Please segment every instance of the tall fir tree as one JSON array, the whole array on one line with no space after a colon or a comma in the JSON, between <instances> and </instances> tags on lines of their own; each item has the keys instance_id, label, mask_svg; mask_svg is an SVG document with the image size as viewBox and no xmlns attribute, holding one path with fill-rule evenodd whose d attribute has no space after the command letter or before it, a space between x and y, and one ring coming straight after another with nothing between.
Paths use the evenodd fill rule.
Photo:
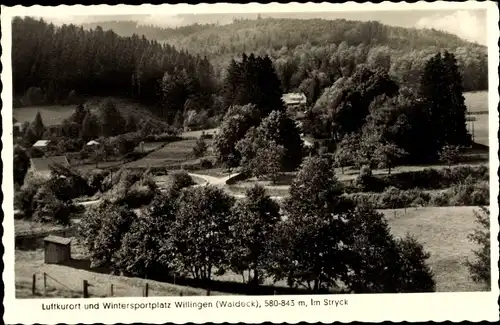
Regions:
<instances>
[{"instance_id":1,"label":"tall fir tree","mask_svg":"<svg viewBox=\"0 0 500 325\"><path fill-rule=\"evenodd\" d=\"M462 79L458 69L456 60L452 54L445 52L444 55L439 53L432 57L426 64L423 72L421 76L419 91L424 103L429 118L430 124L427 130L432 133L436 143L435 146L438 152L444 145L468 145L470 140L466 127L466 108L463 95Z\"/></svg>"},{"instance_id":2,"label":"tall fir tree","mask_svg":"<svg viewBox=\"0 0 500 325\"><path fill-rule=\"evenodd\" d=\"M448 113L448 135L445 140L447 144L456 145L466 145L470 144L470 136L467 131L466 120L467 108L465 104L465 99L463 93L463 79L461 74L459 71L457 61L453 54L445 51L443 58L446 74L448 80L451 104Z\"/></svg>"},{"instance_id":3,"label":"tall fir tree","mask_svg":"<svg viewBox=\"0 0 500 325\"><path fill-rule=\"evenodd\" d=\"M123 117L119 111L116 106L112 101L108 100L102 107L101 118L101 128L103 135L108 136L115 136L124 132L125 126L125 121Z\"/></svg>"},{"instance_id":4,"label":"tall fir tree","mask_svg":"<svg viewBox=\"0 0 500 325\"><path fill-rule=\"evenodd\" d=\"M38 111L33 122L31 126L33 130L35 135L40 139L43 135L45 130L45 127L41 116L40 111Z\"/></svg>"},{"instance_id":5,"label":"tall fir tree","mask_svg":"<svg viewBox=\"0 0 500 325\"><path fill-rule=\"evenodd\" d=\"M271 60L268 56L262 57L256 56L252 53L248 56L243 53L241 61L237 62L233 60L230 64L225 82L224 102L227 107L234 105L239 105L254 104L260 112L262 117L264 117L274 110L283 110L284 106L282 99L282 90L280 82Z\"/></svg>"}]
</instances>

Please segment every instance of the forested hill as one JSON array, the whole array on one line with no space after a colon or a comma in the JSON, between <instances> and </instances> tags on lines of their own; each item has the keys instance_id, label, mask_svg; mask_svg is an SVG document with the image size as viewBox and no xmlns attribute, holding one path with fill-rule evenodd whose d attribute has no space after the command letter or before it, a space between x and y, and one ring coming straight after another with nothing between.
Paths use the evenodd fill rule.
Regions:
<instances>
[{"instance_id":1,"label":"forested hill","mask_svg":"<svg viewBox=\"0 0 500 325\"><path fill-rule=\"evenodd\" d=\"M345 41L349 45L386 45L393 49L406 50L422 49L434 46L440 48L454 48L464 46L470 46L483 47L464 40L455 35L430 29L426 30L387 26L377 21L365 22L340 19L333 20L315 19L263 18L265 19L235 19L232 24L195 24L174 28L163 28L155 26L138 25L136 21L113 21L90 23L83 24L83 28L94 28L100 26L104 29L112 29L118 34L124 36L131 36L135 33L159 41L166 41L190 50L205 51L209 54L236 53L263 48L270 48L279 49L284 46L291 48L307 43L320 46L329 43L338 43Z\"/></svg>"},{"instance_id":2,"label":"forested hill","mask_svg":"<svg viewBox=\"0 0 500 325\"><path fill-rule=\"evenodd\" d=\"M16 17L12 23L12 63L14 95L16 99L13 106L30 106L40 104L65 103L75 96L124 96L133 97L149 104L157 104L160 100L160 82L163 78L167 80L182 79L184 83L189 84L189 89L181 92L180 96L185 100L188 96L196 94L199 101L207 102L207 97L214 93L215 82L210 62L205 58L175 49L167 44L134 35L130 37L119 36L112 31L105 31L100 28L88 31L74 25L65 25L57 27L42 20L38 20L28 17L22 18ZM159 107L156 111L160 116L168 115ZM169 86L176 88L173 82Z\"/></svg>"},{"instance_id":3,"label":"forested hill","mask_svg":"<svg viewBox=\"0 0 500 325\"><path fill-rule=\"evenodd\" d=\"M85 24L83 28L94 28L99 25L104 29L113 29L118 35L129 36L135 33L160 42L165 42L178 48L208 56L215 68L216 75L224 74L230 57L244 53L269 54L276 63L278 72L296 74L294 80L283 80L284 76L280 75L286 92L298 87L305 76L329 70L332 77L332 70L339 71L342 76L349 75L357 64L366 63L386 65L391 74L399 83L409 86L413 86L421 73L424 63L438 51L446 49L455 54L464 78L464 90L487 90L487 47L463 40L455 35L430 29L418 29L388 26L375 21L367 22L345 20L270 18L262 19L238 19L227 25L209 24L196 24L174 28L166 28L139 25L133 21L113 21ZM280 71L280 66L296 66L287 70L289 72Z\"/></svg>"}]
</instances>

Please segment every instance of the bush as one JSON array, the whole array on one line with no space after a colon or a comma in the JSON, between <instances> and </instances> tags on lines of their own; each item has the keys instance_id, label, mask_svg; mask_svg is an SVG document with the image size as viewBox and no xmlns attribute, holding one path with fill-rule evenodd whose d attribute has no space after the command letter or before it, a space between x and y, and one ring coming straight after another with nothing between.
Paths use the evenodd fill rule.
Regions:
<instances>
[{"instance_id":1,"label":"bush","mask_svg":"<svg viewBox=\"0 0 500 325\"><path fill-rule=\"evenodd\" d=\"M31 218L33 213L32 201L39 188L46 182L46 180L31 172L28 172L25 179L24 183L21 187L19 191L15 193L14 202L15 206L20 210L21 210L26 218Z\"/></svg>"},{"instance_id":2,"label":"bush","mask_svg":"<svg viewBox=\"0 0 500 325\"><path fill-rule=\"evenodd\" d=\"M104 179L102 182L102 188L104 192L111 190L114 187L121 183L125 188L130 186L141 178L143 174L143 170L127 169L122 168L116 171L110 171L108 175Z\"/></svg>"},{"instance_id":3,"label":"bush","mask_svg":"<svg viewBox=\"0 0 500 325\"><path fill-rule=\"evenodd\" d=\"M178 141L182 140L182 137L168 133L164 133L160 134L155 134L143 136L142 141L149 142L171 142Z\"/></svg>"},{"instance_id":4,"label":"bush","mask_svg":"<svg viewBox=\"0 0 500 325\"><path fill-rule=\"evenodd\" d=\"M113 172L105 178L102 184L102 188L105 192L105 198L111 202L120 205L126 205L130 208L134 208L142 206L149 203L152 199L157 191L157 186L153 179L151 174L146 174L141 170L136 170L120 169L113 177Z\"/></svg>"},{"instance_id":5,"label":"bush","mask_svg":"<svg viewBox=\"0 0 500 325\"><path fill-rule=\"evenodd\" d=\"M204 169L208 169L213 168L213 162L210 160L205 158L200 160L200 167Z\"/></svg>"},{"instance_id":6,"label":"bush","mask_svg":"<svg viewBox=\"0 0 500 325\"><path fill-rule=\"evenodd\" d=\"M70 223L71 216L76 210L75 206L70 202L65 202L58 199L48 186L42 186L37 191L32 200L33 219L40 222L51 222L66 225Z\"/></svg>"},{"instance_id":7,"label":"bush","mask_svg":"<svg viewBox=\"0 0 500 325\"><path fill-rule=\"evenodd\" d=\"M388 186L394 186L401 189L419 188L424 189L443 189L464 182L469 177L476 181L489 181L489 170L488 166L482 165L478 166L462 166L438 169L428 168L418 171L401 173L390 175L379 176L379 179Z\"/></svg>"},{"instance_id":8,"label":"bush","mask_svg":"<svg viewBox=\"0 0 500 325\"><path fill-rule=\"evenodd\" d=\"M197 158L204 156L207 150L207 145L205 141L203 136L200 136L197 140L193 148L193 155Z\"/></svg>"},{"instance_id":9,"label":"bush","mask_svg":"<svg viewBox=\"0 0 500 325\"><path fill-rule=\"evenodd\" d=\"M464 184L457 185L451 188L451 205L462 205L466 206L475 205L489 205L489 182L484 182L474 183L470 177Z\"/></svg>"},{"instance_id":10,"label":"bush","mask_svg":"<svg viewBox=\"0 0 500 325\"><path fill-rule=\"evenodd\" d=\"M146 170L146 173L149 173L156 176L163 176L168 175L168 169L165 167L151 167Z\"/></svg>"},{"instance_id":11,"label":"bush","mask_svg":"<svg viewBox=\"0 0 500 325\"><path fill-rule=\"evenodd\" d=\"M184 188L194 185L195 183L191 176L185 171L177 171L173 173L172 174L172 179L173 179L171 187L173 190L178 191Z\"/></svg>"},{"instance_id":12,"label":"bush","mask_svg":"<svg viewBox=\"0 0 500 325\"><path fill-rule=\"evenodd\" d=\"M491 272L490 229L490 210L481 206L481 211L475 211L474 213L476 217L476 222L478 226L474 231L474 232L468 235L468 239L479 246L478 250L474 251L475 259L466 261L466 264L472 277L473 281L485 284L490 290Z\"/></svg>"},{"instance_id":13,"label":"bush","mask_svg":"<svg viewBox=\"0 0 500 325\"><path fill-rule=\"evenodd\" d=\"M90 170L92 171L88 172L86 176L85 176L87 180L87 184L92 188L94 192L99 192L97 191L103 192L103 187L102 185L107 176L111 173L107 170Z\"/></svg>"}]
</instances>

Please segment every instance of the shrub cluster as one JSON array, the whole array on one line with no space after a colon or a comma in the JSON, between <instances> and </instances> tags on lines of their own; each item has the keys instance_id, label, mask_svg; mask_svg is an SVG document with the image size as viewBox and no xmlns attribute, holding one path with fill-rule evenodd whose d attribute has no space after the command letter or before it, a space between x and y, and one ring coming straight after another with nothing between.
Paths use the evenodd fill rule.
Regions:
<instances>
[{"instance_id":1,"label":"shrub cluster","mask_svg":"<svg viewBox=\"0 0 500 325\"><path fill-rule=\"evenodd\" d=\"M188 187L173 185L172 191L157 193L149 205L136 214L129 209L107 201L87 212L80 224L80 236L89 251L92 264L109 266L116 272L134 276L161 279L175 274L189 277L210 283L214 276L230 271L242 276L249 288L257 288L266 277L277 281L284 280L293 288L304 286L312 293L343 291L359 293L380 292L423 292L434 291L435 285L431 271L426 264L429 254L411 237L400 239L393 237L383 215L366 205L353 206L351 201L342 196L342 188L330 171L330 162L313 157L306 160L290 191L291 197L284 202L283 209L269 197L264 188L256 186L248 190L244 199L237 201L215 186ZM184 172L174 174L175 180L183 185L190 181ZM132 174L121 172L120 183L138 177Z\"/></svg>"},{"instance_id":2,"label":"shrub cluster","mask_svg":"<svg viewBox=\"0 0 500 325\"><path fill-rule=\"evenodd\" d=\"M49 179L41 178L29 172L24 183L15 195L15 207L22 211L22 217L26 219L32 219L39 222L48 222L66 225L70 222L72 215L80 213L81 209L72 203L72 199L77 196L88 193L89 189L83 185L74 177L68 177L62 178L58 175Z\"/></svg>"},{"instance_id":3,"label":"shrub cluster","mask_svg":"<svg viewBox=\"0 0 500 325\"><path fill-rule=\"evenodd\" d=\"M489 180L489 168L485 165L477 166L462 166L438 169L432 168L428 168L421 170L387 175L373 175L368 171L367 167L363 167L357 179L353 182L345 182L346 192L354 193L357 192L382 192L392 187L402 190L420 189L423 190L439 190L448 188L463 183L469 178L479 182Z\"/></svg>"},{"instance_id":4,"label":"shrub cluster","mask_svg":"<svg viewBox=\"0 0 500 325\"><path fill-rule=\"evenodd\" d=\"M489 195L489 183L484 181L478 182L473 182L469 177L469 180L460 184L452 186L447 189L439 191L426 191L418 189L402 190L395 187L389 187L380 193L361 193L363 192L346 194L345 196L349 198L358 204L368 204L377 209L391 209L408 207L427 206L466 206L489 205L490 200Z\"/></svg>"},{"instance_id":5,"label":"shrub cluster","mask_svg":"<svg viewBox=\"0 0 500 325\"><path fill-rule=\"evenodd\" d=\"M144 173L140 170L121 169L116 172L110 172L102 181L101 188L105 194L104 199L119 205L126 205L130 208L134 208L142 206L150 202L158 190L158 188L151 173Z\"/></svg>"}]
</instances>

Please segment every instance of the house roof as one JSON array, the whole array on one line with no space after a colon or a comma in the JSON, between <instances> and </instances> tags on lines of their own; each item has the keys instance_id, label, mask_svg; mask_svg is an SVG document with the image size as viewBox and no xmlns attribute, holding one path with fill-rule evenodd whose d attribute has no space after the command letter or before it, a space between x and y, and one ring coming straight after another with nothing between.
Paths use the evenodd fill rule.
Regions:
<instances>
[{"instance_id":1,"label":"house roof","mask_svg":"<svg viewBox=\"0 0 500 325\"><path fill-rule=\"evenodd\" d=\"M69 163L66 157L64 156L52 156L54 157L38 158L32 158L30 159L31 163L31 165L34 169L35 170L39 172L50 171L50 166L54 164L57 164L69 167Z\"/></svg>"},{"instance_id":2,"label":"house roof","mask_svg":"<svg viewBox=\"0 0 500 325\"><path fill-rule=\"evenodd\" d=\"M291 104L305 104L307 103L307 99L305 95L302 93L287 93L282 96L282 100L288 105Z\"/></svg>"},{"instance_id":3,"label":"house roof","mask_svg":"<svg viewBox=\"0 0 500 325\"><path fill-rule=\"evenodd\" d=\"M51 140L38 140L34 145L33 143L33 147L43 147L47 146L50 141Z\"/></svg>"},{"instance_id":4,"label":"house roof","mask_svg":"<svg viewBox=\"0 0 500 325\"><path fill-rule=\"evenodd\" d=\"M87 145L87 146L98 145L99 145L99 142L95 141L96 140L92 140L88 142Z\"/></svg>"},{"instance_id":5,"label":"house roof","mask_svg":"<svg viewBox=\"0 0 500 325\"><path fill-rule=\"evenodd\" d=\"M52 235L50 235L45 238L44 239L45 242L49 242L62 245L68 245L71 243L72 239L70 238L61 237Z\"/></svg>"}]
</instances>

